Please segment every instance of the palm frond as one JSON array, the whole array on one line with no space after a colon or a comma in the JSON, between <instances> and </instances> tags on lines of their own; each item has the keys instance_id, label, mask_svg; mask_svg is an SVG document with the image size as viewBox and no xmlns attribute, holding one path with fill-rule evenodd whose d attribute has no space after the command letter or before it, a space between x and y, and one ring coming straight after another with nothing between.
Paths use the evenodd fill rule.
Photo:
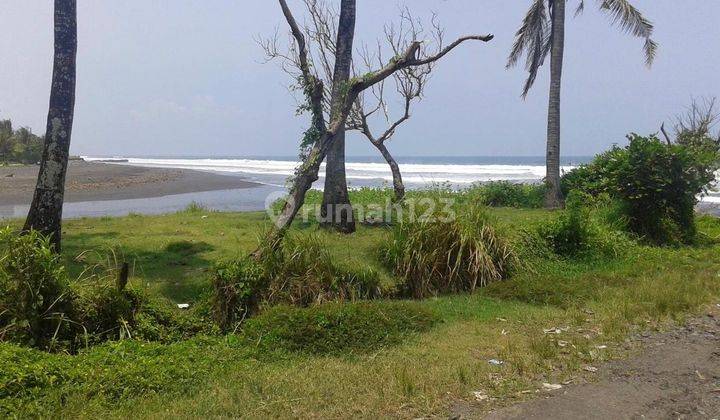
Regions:
<instances>
[{"instance_id":1,"label":"palm frond","mask_svg":"<svg viewBox=\"0 0 720 420\"><path fill-rule=\"evenodd\" d=\"M519 29L516 34L515 41L508 60L507 68L515 66L523 55L527 55L525 67L529 74L523 90L523 97L525 97L535 81L539 69L543 64L545 58L549 52L550 38L551 34L548 16L548 11L545 0L534 0Z\"/></svg>"},{"instance_id":2,"label":"palm frond","mask_svg":"<svg viewBox=\"0 0 720 420\"><path fill-rule=\"evenodd\" d=\"M657 43L651 39L654 29L652 22L645 18L642 13L627 0L601 0L600 10L609 14L614 24L618 24L624 31L637 37L645 39L644 49L646 61L646 64L651 65L656 55L657 49Z\"/></svg>"},{"instance_id":3,"label":"palm frond","mask_svg":"<svg viewBox=\"0 0 720 420\"><path fill-rule=\"evenodd\" d=\"M577 8L576 8L574 16L576 17L583 13L584 12L585 4L584 0L580 0Z\"/></svg>"}]
</instances>

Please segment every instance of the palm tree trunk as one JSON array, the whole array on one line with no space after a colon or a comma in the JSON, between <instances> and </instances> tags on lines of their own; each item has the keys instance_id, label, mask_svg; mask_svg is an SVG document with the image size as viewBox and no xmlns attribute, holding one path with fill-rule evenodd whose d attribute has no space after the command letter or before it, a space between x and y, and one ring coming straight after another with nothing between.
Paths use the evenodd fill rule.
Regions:
<instances>
[{"instance_id":1,"label":"palm tree trunk","mask_svg":"<svg viewBox=\"0 0 720 420\"><path fill-rule=\"evenodd\" d=\"M34 196L25 225L24 230L35 229L49 236L57 253L61 248L61 225L65 178L67 170L74 111L76 73L77 27L76 0L54 0L54 58L51 90L44 148Z\"/></svg>"},{"instance_id":2,"label":"palm tree trunk","mask_svg":"<svg viewBox=\"0 0 720 420\"><path fill-rule=\"evenodd\" d=\"M323 197L322 216L325 221L324 225L345 233L353 233L356 228L347 187L345 164L345 129L343 125L332 140L327 155L325 184ZM342 111L352 67L352 53L354 38L356 15L355 1L343 0L341 4L341 13L339 18L338 27L336 59L334 70L331 103L331 112L330 121L336 120Z\"/></svg>"},{"instance_id":3,"label":"palm tree trunk","mask_svg":"<svg viewBox=\"0 0 720 420\"><path fill-rule=\"evenodd\" d=\"M545 208L562 208L563 200L560 184L560 140L561 118L561 84L564 48L565 0L552 0L552 35L551 58L551 79L549 99L547 138L546 171L546 178L547 190L545 200Z\"/></svg>"},{"instance_id":4,"label":"palm tree trunk","mask_svg":"<svg viewBox=\"0 0 720 420\"><path fill-rule=\"evenodd\" d=\"M405 193L405 189L400 170L399 166L384 144L384 142L371 142L379 151L388 164L391 170L393 179L393 185L395 197L395 201L397 202L401 201L404 197Z\"/></svg>"}]
</instances>

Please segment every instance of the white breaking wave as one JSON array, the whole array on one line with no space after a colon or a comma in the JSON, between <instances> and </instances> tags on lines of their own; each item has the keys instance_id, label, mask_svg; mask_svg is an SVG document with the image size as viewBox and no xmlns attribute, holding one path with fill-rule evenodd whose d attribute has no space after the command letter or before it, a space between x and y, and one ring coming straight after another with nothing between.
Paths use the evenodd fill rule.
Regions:
<instances>
[{"instance_id":1,"label":"white breaking wave","mask_svg":"<svg viewBox=\"0 0 720 420\"><path fill-rule=\"evenodd\" d=\"M411 163L399 165L405 183L414 186L429 185L435 183L447 183L460 186L480 182L507 180L512 181L539 181L545 176L545 165L519 165L497 164L480 165L472 164L428 164ZM293 174L299 162L282 160L242 159L162 159L140 158L122 158L123 162L109 162L112 163L147 167L188 169L226 173L243 174L256 181L272 185L282 185L285 179ZM348 182L353 185L376 185L392 181L392 175L386 163L369 163L347 162L346 167ZM107 158L83 157L86 161L107 161ZM570 165L562 168L565 172L574 169ZM319 176L324 175L324 162Z\"/></svg>"}]
</instances>

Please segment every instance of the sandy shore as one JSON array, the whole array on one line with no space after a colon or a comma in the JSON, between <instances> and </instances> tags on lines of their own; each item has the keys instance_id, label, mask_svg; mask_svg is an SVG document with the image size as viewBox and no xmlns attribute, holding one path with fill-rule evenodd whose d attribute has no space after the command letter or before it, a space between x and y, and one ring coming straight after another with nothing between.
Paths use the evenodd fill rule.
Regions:
<instances>
[{"instance_id":1,"label":"sandy shore","mask_svg":"<svg viewBox=\"0 0 720 420\"><path fill-rule=\"evenodd\" d=\"M157 197L167 195L220 190L250 188L260 185L245 180L238 176L230 176L183 169L148 168L102 163L74 161L69 166L66 184L66 202L100 201ZM37 177L38 167L34 165L18 166L0 167L0 205L26 205L30 204Z\"/></svg>"}]
</instances>

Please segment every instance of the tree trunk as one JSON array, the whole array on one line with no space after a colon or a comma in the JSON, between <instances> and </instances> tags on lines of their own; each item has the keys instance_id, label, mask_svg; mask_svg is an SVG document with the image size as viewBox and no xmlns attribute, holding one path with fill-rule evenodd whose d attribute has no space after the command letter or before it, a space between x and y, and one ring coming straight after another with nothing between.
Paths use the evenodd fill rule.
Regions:
<instances>
[{"instance_id":1,"label":"tree trunk","mask_svg":"<svg viewBox=\"0 0 720 420\"><path fill-rule=\"evenodd\" d=\"M352 206L350 202L346 178L345 157L345 130L343 127L335 136L332 140L327 154L326 169L326 174L321 212L323 218L322 225L336 230L343 233L351 233L355 231L355 222L353 216Z\"/></svg>"},{"instance_id":2,"label":"tree trunk","mask_svg":"<svg viewBox=\"0 0 720 420\"><path fill-rule=\"evenodd\" d=\"M356 228L348 193L345 166L345 128L343 124L332 140L327 154L325 186L323 196L322 215L324 219L323 225L330 227L344 233L353 233ZM338 26L336 59L334 70L331 102L330 121L336 120L340 115L348 93L347 88L352 68L352 53L354 38L356 14L355 0L343 0L341 4L341 11Z\"/></svg>"},{"instance_id":3,"label":"tree trunk","mask_svg":"<svg viewBox=\"0 0 720 420\"><path fill-rule=\"evenodd\" d=\"M393 179L393 185L395 196L395 201L397 202L401 201L404 197L405 193L405 188L403 183L401 174L399 166L384 144L384 142L373 142L373 144L380 152L390 167L392 173Z\"/></svg>"},{"instance_id":4,"label":"tree trunk","mask_svg":"<svg viewBox=\"0 0 720 420\"><path fill-rule=\"evenodd\" d=\"M331 129L325 131L321 110L314 110L313 123L317 130L323 129L320 136L315 142L301 166L297 168L289 194L275 223L275 228L267 239L272 247L278 246L304 202L306 194L318 177L320 166L327 154L336 134L340 132L344 126L348 110L343 111L342 103L336 105L332 112L337 117L330 121ZM336 63L344 63L349 67L352 60L352 45L354 34L355 10L356 0L342 0L341 5L340 23L338 29L338 47L336 55ZM257 250L253 256L258 259L262 258L261 250Z\"/></svg>"},{"instance_id":5,"label":"tree trunk","mask_svg":"<svg viewBox=\"0 0 720 420\"><path fill-rule=\"evenodd\" d=\"M76 59L77 41L76 0L54 0L54 58L51 90L44 148L34 196L25 225L24 230L34 229L50 236L56 252L61 251L61 225L65 178L67 169L74 111L76 74Z\"/></svg>"},{"instance_id":6,"label":"tree trunk","mask_svg":"<svg viewBox=\"0 0 720 420\"><path fill-rule=\"evenodd\" d=\"M565 0L554 0L552 10L552 35L551 58L551 78L549 102L547 138L546 173L547 190L545 200L545 208L560 208L564 204L560 184L560 154L561 102L561 84L564 48Z\"/></svg>"}]
</instances>

